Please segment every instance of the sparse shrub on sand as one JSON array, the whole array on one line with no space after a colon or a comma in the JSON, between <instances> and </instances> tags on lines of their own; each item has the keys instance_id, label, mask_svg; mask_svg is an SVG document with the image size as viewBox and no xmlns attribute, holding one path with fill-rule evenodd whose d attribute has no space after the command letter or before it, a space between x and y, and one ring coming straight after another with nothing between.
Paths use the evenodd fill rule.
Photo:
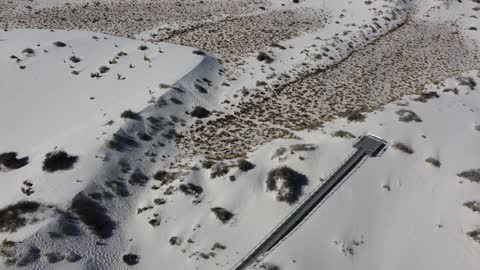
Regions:
<instances>
[{"instance_id":1,"label":"sparse shrub on sand","mask_svg":"<svg viewBox=\"0 0 480 270\"><path fill-rule=\"evenodd\" d=\"M99 67L99 71L102 75L103 74L107 73L110 69L109 67L105 66L101 66Z\"/></svg>"},{"instance_id":2,"label":"sparse shrub on sand","mask_svg":"<svg viewBox=\"0 0 480 270\"><path fill-rule=\"evenodd\" d=\"M125 151L131 148L135 148L141 145L134 139L136 138L127 135L123 135L118 133L114 133L112 137L107 143L107 146L111 149L121 152Z\"/></svg>"},{"instance_id":3,"label":"sparse shrub on sand","mask_svg":"<svg viewBox=\"0 0 480 270\"><path fill-rule=\"evenodd\" d=\"M156 172L153 177L155 180L160 181L160 185L165 185L169 184L174 181L178 177L178 173L163 171L165 170L160 170Z\"/></svg>"},{"instance_id":4,"label":"sparse shrub on sand","mask_svg":"<svg viewBox=\"0 0 480 270\"><path fill-rule=\"evenodd\" d=\"M241 171L245 172L251 170L255 168L255 165L252 163L244 159L241 159L237 161L237 166Z\"/></svg>"},{"instance_id":5,"label":"sparse shrub on sand","mask_svg":"<svg viewBox=\"0 0 480 270\"><path fill-rule=\"evenodd\" d=\"M203 188L197 185L191 184L193 183L189 183L187 184L182 184L179 186L179 190L186 195L191 195L197 197L202 193L203 193Z\"/></svg>"},{"instance_id":6,"label":"sparse shrub on sand","mask_svg":"<svg viewBox=\"0 0 480 270\"><path fill-rule=\"evenodd\" d=\"M0 154L0 172L2 169L2 167L12 170L14 169L18 169L28 164L30 158L26 157L20 158L18 160L17 155L19 155L15 152L8 152Z\"/></svg>"},{"instance_id":7,"label":"sparse shrub on sand","mask_svg":"<svg viewBox=\"0 0 480 270\"><path fill-rule=\"evenodd\" d=\"M72 169L74 165L78 160L78 156L74 156L70 155L64 151L52 151L54 152L47 153L43 162L43 166L42 169L47 172L54 172L60 170L67 170Z\"/></svg>"},{"instance_id":8,"label":"sparse shrub on sand","mask_svg":"<svg viewBox=\"0 0 480 270\"><path fill-rule=\"evenodd\" d=\"M437 159L430 157L428 158L424 161L430 164L435 167L439 168L441 166L441 162Z\"/></svg>"},{"instance_id":9,"label":"sparse shrub on sand","mask_svg":"<svg viewBox=\"0 0 480 270\"><path fill-rule=\"evenodd\" d=\"M480 213L480 202L478 201L468 201L463 204L463 205L468 208L474 212Z\"/></svg>"},{"instance_id":10,"label":"sparse shrub on sand","mask_svg":"<svg viewBox=\"0 0 480 270\"><path fill-rule=\"evenodd\" d=\"M459 83L459 85L463 86L467 86L471 89L469 90L475 90L475 88L477 84L475 80L473 78L469 77L458 77L457 79Z\"/></svg>"},{"instance_id":11,"label":"sparse shrub on sand","mask_svg":"<svg viewBox=\"0 0 480 270\"><path fill-rule=\"evenodd\" d=\"M69 57L69 60L74 63L78 63L81 62L81 59L78 57L74 55L73 55Z\"/></svg>"},{"instance_id":12,"label":"sparse shrub on sand","mask_svg":"<svg viewBox=\"0 0 480 270\"><path fill-rule=\"evenodd\" d=\"M215 162L211 160L204 160L201 162L202 168L206 169L210 169L213 165L215 165L216 162Z\"/></svg>"},{"instance_id":13,"label":"sparse shrub on sand","mask_svg":"<svg viewBox=\"0 0 480 270\"><path fill-rule=\"evenodd\" d=\"M414 101L416 101L420 102L425 103L430 99L434 98L438 98L440 97L437 92L433 91L428 92L422 93L416 98L414 98Z\"/></svg>"},{"instance_id":14,"label":"sparse shrub on sand","mask_svg":"<svg viewBox=\"0 0 480 270\"><path fill-rule=\"evenodd\" d=\"M194 54L199 55L205 55L205 53L203 51L199 50L195 50L191 52Z\"/></svg>"},{"instance_id":15,"label":"sparse shrub on sand","mask_svg":"<svg viewBox=\"0 0 480 270\"><path fill-rule=\"evenodd\" d=\"M200 106L196 106L192 112L191 111L191 116L193 117L200 118L200 119L209 117L211 113L210 112L209 110L205 109L205 108Z\"/></svg>"},{"instance_id":16,"label":"sparse shrub on sand","mask_svg":"<svg viewBox=\"0 0 480 270\"><path fill-rule=\"evenodd\" d=\"M475 130L480 132L480 124L478 125L476 125L474 129L475 129Z\"/></svg>"},{"instance_id":17,"label":"sparse shrub on sand","mask_svg":"<svg viewBox=\"0 0 480 270\"><path fill-rule=\"evenodd\" d=\"M308 185L308 178L304 175L286 166L284 166L271 170L268 174L266 182L268 192L269 191L277 191L277 195L276 197L278 201L284 201L290 204L294 203L298 200L301 195L303 191L303 186Z\"/></svg>"},{"instance_id":18,"label":"sparse shrub on sand","mask_svg":"<svg viewBox=\"0 0 480 270\"><path fill-rule=\"evenodd\" d=\"M103 239L111 237L116 226L115 222L111 219L106 208L97 202L91 199L86 195L82 193L78 193L72 201L71 211L76 214L83 223L97 236Z\"/></svg>"},{"instance_id":19,"label":"sparse shrub on sand","mask_svg":"<svg viewBox=\"0 0 480 270\"><path fill-rule=\"evenodd\" d=\"M260 268L260 269L267 270L280 270L280 267L276 265L269 263L265 263L261 265Z\"/></svg>"},{"instance_id":20,"label":"sparse shrub on sand","mask_svg":"<svg viewBox=\"0 0 480 270\"><path fill-rule=\"evenodd\" d=\"M142 44L137 48L142 51L148 50L148 46L146 44Z\"/></svg>"},{"instance_id":21,"label":"sparse shrub on sand","mask_svg":"<svg viewBox=\"0 0 480 270\"><path fill-rule=\"evenodd\" d=\"M57 47L66 47L66 44L65 43L60 41L57 41L52 44L55 45Z\"/></svg>"},{"instance_id":22,"label":"sparse shrub on sand","mask_svg":"<svg viewBox=\"0 0 480 270\"><path fill-rule=\"evenodd\" d=\"M128 182L129 184L137 186L143 186L148 182L149 178L141 172L139 171L135 171L135 172L131 174L129 179Z\"/></svg>"},{"instance_id":23,"label":"sparse shrub on sand","mask_svg":"<svg viewBox=\"0 0 480 270\"><path fill-rule=\"evenodd\" d=\"M264 52L260 52L257 56L257 60L259 61L263 61L268 64L273 62L274 60L271 56Z\"/></svg>"},{"instance_id":24,"label":"sparse shrub on sand","mask_svg":"<svg viewBox=\"0 0 480 270\"><path fill-rule=\"evenodd\" d=\"M61 254L54 252L48 252L50 253L46 253L45 256L46 257L48 262L52 264L57 263L64 260L65 257Z\"/></svg>"},{"instance_id":25,"label":"sparse shrub on sand","mask_svg":"<svg viewBox=\"0 0 480 270\"><path fill-rule=\"evenodd\" d=\"M468 236L478 243L480 244L480 228L477 229L473 231L468 232L467 235Z\"/></svg>"},{"instance_id":26,"label":"sparse shrub on sand","mask_svg":"<svg viewBox=\"0 0 480 270\"><path fill-rule=\"evenodd\" d=\"M210 209L223 224L226 224L234 215L233 213L221 207L214 207Z\"/></svg>"},{"instance_id":27,"label":"sparse shrub on sand","mask_svg":"<svg viewBox=\"0 0 480 270\"><path fill-rule=\"evenodd\" d=\"M228 165L222 162L218 162L220 163L217 163L211 167L211 173L210 177L213 178L220 177L226 175L229 171Z\"/></svg>"},{"instance_id":28,"label":"sparse shrub on sand","mask_svg":"<svg viewBox=\"0 0 480 270\"><path fill-rule=\"evenodd\" d=\"M347 120L353 122L362 122L366 119L366 115L359 112L352 112L347 114Z\"/></svg>"},{"instance_id":29,"label":"sparse shrub on sand","mask_svg":"<svg viewBox=\"0 0 480 270\"><path fill-rule=\"evenodd\" d=\"M35 54L35 51L31 48L27 48L23 50L22 49L22 53L27 55L30 56Z\"/></svg>"},{"instance_id":30,"label":"sparse shrub on sand","mask_svg":"<svg viewBox=\"0 0 480 270\"><path fill-rule=\"evenodd\" d=\"M136 120L140 119L140 115L138 113L134 112L131 110L126 110L121 113L120 117L126 119L131 119Z\"/></svg>"},{"instance_id":31,"label":"sparse shrub on sand","mask_svg":"<svg viewBox=\"0 0 480 270\"><path fill-rule=\"evenodd\" d=\"M199 92L203 94L209 93L208 92L208 90L204 87L198 84L194 84L194 88Z\"/></svg>"},{"instance_id":32,"label":"sparse shrub on sand","mask_svg":"<svg viewBox=\"0 0 480 270\"><path fill-rule=\"evenodd\" d=\"M462 172L458 174L457 175L457 176L470 180L471 182L480 183L480 169L470 169L472 170L467 170Z\"/></svg>"},{"instance_id":33,"label":"sparse shrub on sand","mask_svg":"<svg viewBox=\"0 0 480 270\"><path fill-rule=\"evenodd\" d=\"M314 145L312 144L295 144L290 146L290 150L293 151L301 152L304 151L314 151L318 148Z\"/></svg>"},{"instance_id":34,"label":"sparse shrub on sand","mask_svg":"<svg viewBox=\"0 0 480 270\"><path fill-rule=\"evenodd\" d=\"M140 257L138 255L134 254L127 254L122 256L122 261L126 264L131 266L134 265L138 264L140 260Z\"/></svg>"},{"instance_id":35,"label":"sparse shrub on sand","mask_svg":"<svg viewBox=\"0 0 480 270\"><path fill-rule=\"evenodd\" d=\"M400 142L397 142L392 145L392 148L400 151L407 154L413 154L414 152L414 150L409 146L405 144Z\"/></svg>"},{"instance_id":36,"label":"sparse shrub on sand","mask_svg":"<svg viewBox=\"0 0 480 270\"><path fill-rule=\"evenodd\" d=\"M422 122L422 119L414 112L410 110L405 109L401 109L396 112L396 113L399 117L398 120L402 122L411 122L413 121L418 122Z\"/></svg>"},{"instance_id":37,"label":"sparse shrub on sand","mask_svg":"<svg viewBox=\"0 0 480 270\"><path fill-rule=\"evenodd\" d=\"M354 138L356 137L351 133L347 131L342 130L339 130L332 133L333 138L334 137L343 138L347 139Z\"/></svg>"},{"instance_id":38,"label":"sparse shrub on sand","mask_svg":"<svg viewBox=\"0 0 480 270\"><path fill-rule=\"evenodd\" d=\"M9 205L4 208L0 209L0 232L4 233L5 232L10 233L15 232L19 229L27 225L27 223L33 223L34 219L30 218L29 220L25 215L30 215L38 211L41 205L39 203L31 201L20 201L15 204Z\"/></svg>"}]
</instances>

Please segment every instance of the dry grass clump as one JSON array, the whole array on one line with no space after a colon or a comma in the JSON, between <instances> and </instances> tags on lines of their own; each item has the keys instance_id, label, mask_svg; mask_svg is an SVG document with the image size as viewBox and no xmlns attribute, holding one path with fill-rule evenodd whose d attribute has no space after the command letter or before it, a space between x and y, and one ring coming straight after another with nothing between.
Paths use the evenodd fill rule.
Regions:
<instances>
[{"instance_id":1,"label":"dry grass clump","mask_svg":"<svg viewBox=\"0 0 480 270\"><path fill-rule=\"evenodd\" d=\"M435 167L439 168L441 166L441 162L437 159L430 157L428 158L424 161L430 164Z\"/></svg>"},{"instance_id":2,"label":"dry grass clump","mask_svg":"<svg viewBox=\"0 0 480 270\"><path fill-rule=\"evenodd\" d=\"M210 209L223 224L226 224L234 215L233 213L221 207L214 207Z\"/></svg>"},{"instance_id":3,"label":"dry grass clump","mask_svg":"<svg viewBox=\"0 0 480 270\"><path fill-rule=\"evenodd\" d=\"M293 144L295 145L291 145L290 148L291 151L296 151L300 152L305 151L314 151L318 148L313 144Z\"/></svg>"},{"instance_id":4,"label":"dry grass clump","mask_svg":"<svg viewBox=\"0 0 480 270\"><path fill-rule=\"evenodd\" d=\"M467 235L468 236L478 243L480 244L480 228L477 229L473 231L468 232Z\"/></svg>"},{"instance_id":5,"label":"dry grass clump","mask_svg":"<svg viewBox=\"0 0 480 270\"><path fill-rule=\"evenodd\" d=\"M405 144L400 142L397 142L392 145L392 148L400 151L407 154L413 154L414 152L414 150L409 146Z\"/></svg>"},{"instance_id":6,"label":"dry grass clump","mask_svg":"<svg viewBox=\"0 0 480 270\"><path fill-rule=\"evenodd\" d=\"M402 122L411 122L413 121L418 122L422 122L422 119L414 112L410 110L405 109L401 109L396 112L396 113L399 117L398 120Z\"/></svg>"},{"instance_id":7,"label":"dry grass clump","mask_svg":"<svg viewBox=\"0 0 480 270\"><path fill-rule=\"evenodd\" d=\"M471 182L480 183L480 169L470 169L472 170L467 170L462 172L458 174L457 175L457 176L470 180Z\"/></svg>"},{"instance_id":8,"label":"dry grass clump","mask_svg":"<svg viewBox=\"0 0 480 270\"><path fill-rule=\"evenodd\" d=\"M333 138L334 137L344 138L348 139L355 138L355 137L356 136L351 133L347 131L341 130L339 130L332 133Z\"/></svg>"},{"instance_id":9,"label":"dry grass clump","mask_svg":"<svg viewBox=\"0 0 480 270\"><path fill-rule=\"evenodd\" d=\"M209 117L211 113L210 112L209 110L205 109L205 108L200 106L196 106L192 112L191 111L191 116L193 117L200 118L200 119Z\"/></svg>"},{"instance_id":10,"label":"dry grass clump","mask_svg":"<svg viewBox=\"0 0 480 270\"><path fill-rule=\"evenodd\" d=\"M276 191L277 195L276 197L278 201L284 201L290 204L294 203L298 200L301 195L303 191L303 186L308 185L308 179L305 175L301 174L290 168L286 166L283 166L278 168L274 169L269 172L266 180L267 190L270 191Z\"/></svg>"},{"instance_id":11,"label":"dry grass clump","mask_svg":"<svg viewBox=\"0 0 480 270\"><path fill-rule=\"evenodd\" d=\"M362 122L366 119L366 115L359 112L352 112L347 115L347 120L353 122Z\"/></svg>"}]
</instances>

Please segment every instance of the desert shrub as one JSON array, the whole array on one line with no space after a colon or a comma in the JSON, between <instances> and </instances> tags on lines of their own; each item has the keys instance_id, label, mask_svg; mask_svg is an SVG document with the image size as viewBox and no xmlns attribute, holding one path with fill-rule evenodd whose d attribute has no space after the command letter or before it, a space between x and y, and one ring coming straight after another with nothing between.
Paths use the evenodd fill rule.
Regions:
<instances>
[{"instance_id":1,"label":"desert shrub","mask_svg":"<svg viewBox=\"0 0 480 270\"><path fill-rule=\"evenodd\" d=\"M108 181L105 183L107 187L111 189L114 193L122 197L126 197L130 195L126 183L118 180L110 180L112 181Z\"/></svg>"},{"instance_id":2,"label":"desert shrub","mask_svg":"<svg viewBox=\"0 0 480 270\"><path fill-rule=\"evenodd\" d=\"M39 203L31 201L21 201L13 205L9 205L2 209L0 209L0 232L16 232L20 228L26 226L29 220L26 215L34 213L38 211L41 205Z\"/></svg>"},{"instance_id":3,"label":"desert shrub","mask_svg":"<svg viewBox=\"0 0 480 270\"><path fill-rule=\"evenodd\" d=\"M121 152L128 150L130 148L134 148L139 146L140 145L134 138L127 135L123 135L118 133L114 134L113 133L113 138L107 142L107 146L112 149Z\"/></svg>"},{"instance_id":4,"label":"desert shrub","mask_svg":"<svg viewBox=\"0 0 480 270\"><path fill-rule=\"evenodd\" d=\"M73 198L71 206L71 211L79 217L80 221L82 221L94 234L103 239L110 238L113 234L113 232L116 226L115 222L111 219L108 213L107 209L97 202L91 199L83 193L79 193Z\"/></svg>"},{"instance_id":5,"label":"desert shrub","mask_svg":"<svg viewBox=\"0 0 480 270\"><path fill-rule=\"evenodd\" d=\"M434 158L430 157L428 158L424 161L430 164L435 167L439 168L441 166L441 162L438 160Z\"/></svg>"},{"instance_id":6,"label":"desert shrub","mask_svg":"<svg viewBox=\"0 0 480 270\"><path fill-rule=\"evenodd\" d=\"M208 90L204 87L200 85L196 84L194 84L194 88L199 92L203 94L209 93L208 92Z\"/></svg>"},{"instance_id":7,"label":"desert shrub","mask_svg":"<svg viewBox=\"0 0 480 270\"><path fill-rule=\"evenodd\" d=\"M283 147L279 147L281 148L276 149L274 153L273 153L271 158L272 160L276 158L280 158L282 156L287 152L287 148Z\"/></svg>"},{"instance_id":8,"label":"desert shrub","mask_svg":"<svg viewBox=\"0 0 480 270\"><path fill-rule=\"evenodd\" d=\"M166 203L166 200L161 198L155 198L153 201L154 204L158 205L162 205Z\"/></svg>"},{"instance_id":9,"label":"desert shrub","mask_svg":"<svg viewBox=\"0 0 480 270\"><path fill-rule=\"evenodd\" d=\"M296 145L291 145L290 148L291 151L314 151L318 148L315 145L311 144L294 144Z\"/></svg>"},{"instance_id":10,"label":"desert shrub","mask_svg":"<svg viewBox=\"0 0 480 270\"><path fill-rule=\"evenodd\" d=\"M66 47L66 43L59 41L57 41L52 44L55 45L57 47Z\"/></svg>"},{"instance_id":11,"label":"desert shrub","mask_svg":"<svg viewBox=\"0 0 480 270\"><path fill-rule=\"evenodd\" d=\"M184 103L180 100L174 97L171 97L170 100L172 103L179 105L183 104Z\"/></svg>"},{"instance_id":12,"label":"desert shrub","mask_svg":"<svg viewBox=\"0 0 480 270\"><path fill-rule=\"evenodd\" d=\"M169 241L170 245L175 245L180 246L182 242L181 238L176 236L174 236L170 238Z\"/></svg>"},{"instance_id":13,"label":"desert shrub","mask_svg":"<svg viewBox=\"0 0 480 270\"><path fill-rule=\"evenodd\" d=\"M220 177L226 175L229 171L228 165L222 162L219 162L212 166L211 171L210 177L213 178Z\"/></svg>"},{"instance_id":14,"label":"desert shrub","mask_svg":"<svg viewBox=\"0 0 480 270\"><path fill-rule=\"evenodd\" d=\"M414 112L410 110L402 109L401 109L396 112L396 113L399 117L398 120L402 122L411 122L413 121L418 122L422 122L422 119Z\"/></svg>"},{"instance_id":15,"label":"desert shrub","mask_svg":"<svg viewBox=\"0 0 480 270\"><path fill-rule=\"evenodd\" d=\"M262 264L260 267L260 269L267 270L280 270L280 267L277 266L270 263L264 263L266 264Z\"/></svg>"},{"instance_id":16,"label":"desert shrub","mask_svg":"<svg viewBox=\"0 0 480 270\"><path fill-rule=\"evenodd\" d=\"M214 164L215 166L215 162L211 160L205 160L201 162L202 168L206 169L210 169Z\"/></svg>"},{"instance_id":17,"label":"desert shrub","mask_svg":"<svg viewBox=\"0 0 480 270\"><path fill-rule=\"evenodd\" d=\"M362 122L366 119L366 115L363 114L359 112L352 112L347 114L347 120L353 122Z\"/></svg>"},{"instance_id":18,"label":"desert shrub","mask_svg":"<svg viewBox=\"0 0 480 270\"><path fill-rule=\"evenodd\" d=\"M140 140L147 141L151 141L152 139L152 137L146 133L144 132L141 132L137 133L137 135Z\"/></svg>"},{"instance_id":19,"label":"desert shrub","mask_svg":"<svg viewBox=\"0 0 480 270\"><path fill-rule=\"evenodd\" d=\"M135 171L135 172L131 174L129 179L128 182L129 184L137 186L143 186L148 182L149 178L145 175L139 171Z\"/></svg>"},{"instance_id":20,"label":"desert shrub","mask_svg":"<svg viewBox=\"0 0 480 270\"><path fill-rule=\"evenodd\" d=\"M131 110L126 110L122 112L120 116L121 116L121 118L127 119L131 119L136 120L140 119L140 115L138 113L134 112Z\"/></svg>"},{"instance_id":21,"label":"desert shrub","mask_svg":"<svg viewBox=\"0 0 480 270\"><path fill-rule=\"evenodd\" d=\"M54 264L52 263L57 263L63 260L64 260L65 257L62 255L58 253L52 252L48 252L50 253L46 253L45 256L46 257L48 262Z\"/></svg>"},{"instance_id":22,"label":"desert shrub","mask_svg":"<svg viewBox=\"0 0 480 270\"><path fill-rule=\"evenodd\" d=\"M456 95L458 95L459 91L457 88L452 88L454 89L450 88L446 88L448 89L444 89L442 92L446 93L451 92L455 94Z\"/></svg>"},{"instance_id":23,"label":"desert shrub","mask_svg":"<svg viewBox=\"0 0 480 270\"><path fill-rule=\"evenodd\" d=\"M26 254L21 257L17 263L16 266L20 267L24 267L30 265L34 263L39 259L40 259L40 253L41 253L40 249L34 246L30 246Z\"/></svg>"},{"instance_id":24,"label":"desert shrub","mask_svg":"<svg viewBox=\"0 0 480 270\"><path fill-rule=\"evenodd\" d=\"M192 117L201 118L206 118L210 116L210 111L206 109L205 108L200 106L196 106L192 112L191 111L191 115Z\"/></svg>"},{"instance_id":25,"label":"desert shrub","mask_svg":"<svg viewBox=\"0 0 480 270\"><path fill-rule=\"evenodd\" d=\"M480 169L472 169L470 170L464 171L458 174L457 175L457 176L470 180L471 182L480 183Z\"/></svg>"},{"instance_id":26,"label":"desert shrub","mask_svg":"<svg viewBox=\"0 0 480 270\"><path fill-rule=\"evenodd\" d=\"M83 257L79 255L72 251L73 252L69 252L69 254L65 257L66 261L71 263L76 262L82 258Z\"/></svg>"},{"instance_id":27,"label":"desert shrub","mask_svg":"<svg viewBox=\"0 0 480 270\"><path fill-rule=\"evenodd\" d=\"M343 130L339 130L332 133L333 138L334 137L345 138L347 139L354 138L356 137L351 133Z\"/></svg>"},{"instance_id":28,"label":"desert shrub","mask_svg":"<svg viewBox=\"0 0 480 270\"><path fill-rule=\"evenodd\" d=\"M69 60L74 63L78 63L82 60L80 58L74 55L73 55L69 57Z\"/></svg>"},{"instance_id":29,"label":"desert shrub","mask_svg":"<svg viewBox=\"0 0 480 270\"><path fill-rule=\"evenodd\" d=\"M290 168L286 166L284 166L271 170L268 174L266 182L268 192L269 191L277 191L277 195L276 197L278 201L284 201L290 204L295 203L299 198L302 193L303 186L308 184L308 179L305 175L301 174Z\"/></svg>"},{"instance_id":30,"label":"desert shrub","mask_svg":"<svg viewBox=\"0 0 480 270\"><path fill-rule=\"evenodd\" d=\"M405 144L400 142L397 142L392 145L392 148L398 150L407 154L413 154L414 152L414 150L409 146Z\"/></svg>"},{"instance_id":31,"label":"desert shrub","mask_svg":"<svg viewBox=\"0 0 480 270\"><path fill-rule=\"evenodd\" d=\"M137 48L142 51L148 50L148 46L146 44L142 44Z\"/></svg>"},{"instance_id":32,"label":"desert shrub","mask_svg":"<svg viewBox=\"0 0 480 270\"><path fill-rule=\"evenodd\" d=\"M130 265L130 266L135 265L139 263L140 257L138 255L134 254L127 254L122 256L122 259L125 264Z\"/></svg>"},{"instance_id":33,"label":"desert shrub","mask_svg":"<svg viewBox=\"0 0 480 270\"><path fill-rule=\"evenodd\" d=\"M43 162L43 165L42 169L47 172L54 172L60 170L67 170L72 169L74 165L78 160L78 156L72 156L68 154L64 151L53 151L51 152L46 154L45 158Z\"/></svg>"},{"instance_id":34,"label":"desert shrub","mask_svg":"<svg viewBox=\"0 0 480 270\"><path fill-rule=\"evenodd\" d=\"M161 186L162 185L166 185L169 184L175 180L178 176L178 174L173 172L169 172L161 170L160 170L156 172L153 177L154 179L160 181Z\"/></svg>"},{"instance_id":35,"label":"desert shrub","mask_svg":"<svg viewBox=\"0 0 480 270\"><path fill-rule=\"evenodd\" d=\"M35 54L35 51L31 48L27 48L23 50L22 53L29 55L31 55Z\"/></svg>"},{"instance_id":36,"label":"desert shrub","mask_svg":"<svg viewBox=\"0 0 480 270\"><path fill-rule=\"evenodd\" d=\"M147 222L151 225L155 227L159 226L161 223L161 219L159 218L154 218L152 219L151 219Z\"/></svg>"},{"instance_id":37,"label":"desert shrub","mask_svg":"<svg viewBox=\"0 0 480 270\"><path fill-rule=\"evenodd\" d=\"M182 184L179 186L179 190L186 195L191 195L197 197L203 192L203 188L197 185L191 184L193 183L190 183L186 184Z\"/></svg>"},{"instance_id":38,"label":"desert shrub","mask_svg":"<svg viewBox=\"0 0 480 270\"><path fill-rule=\"evenodd\" d=\"M15 152L8 152L0 154L0 172L2 166L8 169L18 169L28 164L29 160L29 158L28 157L24 157L19 159L17 159L17 153Z\"/></svg>"},{"instance_id":39,"label":"desert shrub","mask_svg":"<svg viewBox=\"0 0 480 270\"><path fill-rule=\"evenodd\" d=\"M214 207L210 209L223 224L226 224L234 215L233 213L221 207Z\"/></svg>"},{"instance_id":40,"label":"desert shrub","mask_svg":"<svg viewBox=\"0 0 480 270\"><path fill-rule=\"evenodd\" d=\"M220 243L216 242L216 244L215 242L211 249L213 251L218 249L221 250L225 250L227 247L224 245Z\"/></svg>"},{"instance_id":41,"label":"desert shrub","mask_svg":"<svg viewBox=\"0 0 480 270\"><path fill-rule=\"evenodd\" d=\"M475 130L478 131L480 131L480 125L476 125L478 126L475 126Z\"/></svg>"},{"instance_id":42,"label":"desert shrub","mask_svg":"<svg viewBox=\"0 0 480 270\"><path fill-rule=\"evenodd\" d=\"M101 78L102 77L99 72L94 72L90 73L91 78Z\"/></svg>"},{"instance_id":43,"label":"desert shrub","mask_svg":"<svg viewBox=\"0 0 480 270\"><path fill-rule=\"evenodd\" d=\"M109 67L105 66L100 66L99 68L99 72L102 74L107 73L110 69Z\"/></svg>"},{"instance_id":44,"label":"desert shrub","mask_svg":"<svg viewBox=\"0 0 480 270\"><path fill-rule=\"evenodd\" d=\"M459 85L463 86L467 86L471 89L469 90L474 90L477 84L475 80L473 78L469 77L461 77L457 78Z\"/></svg>"},{"instance_id":45,"label":"desert shrub","mask_svg":"<svg viewBox=\"0 0 480 270\"><path fill-rule=\"evenodd\" d=\"M468 208L474 212L476 212L480 213L480 202L478 201L468 201L463 204L463 205Z\"/></svg>"},{"instance_id":46,"label":"desert shrub","mask_svg":"<svg viewBox=\"0 0 480 270\"><path fill-rule=\"evenodd\" d=\"M257 60L260 61L264 61L268 64L273 62L274 60L271 56L264 52L260 52L257 56Z\"/></svg>"},{"instance_id":47,"label":"desert shrub","mask_svg":"<svg viewBox=\"0 0 480 270\"><path fill-rule=\"evenodd\" d=\"M244 159L239 159L237 163L237 167L242 171L248 171L255 168L255 165L252 163Z\"/></svg>"},{"instance_id":48,"label":"desert shrub","mask_svg":"<svg viewBox=\"0 0 480 270\"><path fill-rule=\"evenodd\" d=\"M203 51L199 50L195 50L191 52L194 54L199 55L205 55L205 53Z\"/></svg>"},{"instance_id":49,"label":"desert shrub","mask_svg":"<svg viewBox=\"0 0 480 270\"><path fill-rule=\"evenodd\" d=\"M468 236L472 238L472 239L480 244L480 228L478 229L477 229L473 231L468 232L467 235Z\"/></svg>"},{"instance_id":50,"label":"desert shrub","mask_svg":"<svg viewBox=\"0 0 480 270\"><path fill-rule=\"evenodd\" d=\"M414 98L414 101L416 101L424 103L428 101L430 99L435 98L439 98L440 96L434 91L429 91L431 92L422 93L416 98Z\"/></svg>"}]
</instances>

